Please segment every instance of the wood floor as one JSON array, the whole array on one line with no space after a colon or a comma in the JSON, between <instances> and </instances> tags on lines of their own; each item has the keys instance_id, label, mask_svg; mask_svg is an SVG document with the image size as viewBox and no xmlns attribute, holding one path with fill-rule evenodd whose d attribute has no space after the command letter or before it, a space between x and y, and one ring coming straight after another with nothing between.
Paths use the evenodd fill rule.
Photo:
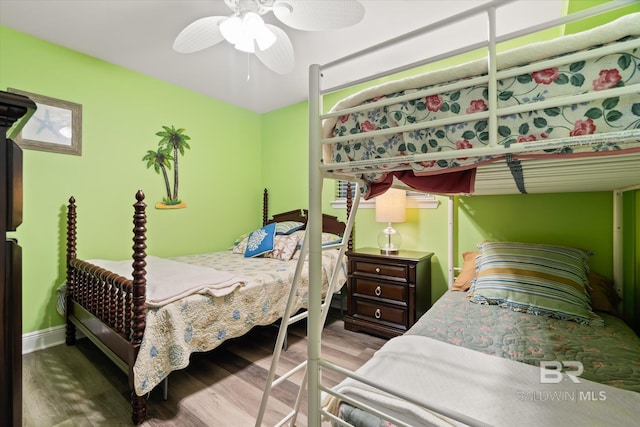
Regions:
<instances>
[{"instance_id":1,"label":"wood floor","mask_svg":"<svg viewBox=\"0 0 640 427\"><path fill-rule=\"evenodd\" d=\"M243 337L228 341L211 352L192 355L190 366L169 376L169 400L163 400L159 389L152 392L148 399L148 416L143 426L228 426L233 427L254 426L277 334L276 327L257 327ZM25 355L23 359L23 425L31 427L64 426L108 426L131 425L130 418L129 390L126 376L87 339L83 339L75 346L58 346ZM341 318L328 318L323 334L322 357L352 369L361 366L386 340L345 330ZM263 425L273 426L290 410L297 394L301 372L273 389ZM282 352L278 373L282 373L306 359L305 323L289 327L288 351ZM335 374L326 373L323 382L331 387L342 379ZM302 406L297 426L307 426L305 401Z\"/></svg>"}]
</instances>

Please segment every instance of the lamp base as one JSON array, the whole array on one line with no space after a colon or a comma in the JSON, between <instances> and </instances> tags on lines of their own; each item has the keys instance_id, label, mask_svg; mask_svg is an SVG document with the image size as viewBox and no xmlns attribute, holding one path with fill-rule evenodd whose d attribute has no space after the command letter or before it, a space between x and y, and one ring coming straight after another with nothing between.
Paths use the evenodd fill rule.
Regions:
<instances>
[{"instance_id":1,"label":"lamp base","mask_svg":"<svg viewBox=\"0 0 640 427\"><path fill-rule=\"evenodd\" d=\"M397 249L385 249L381 248L380 251L381 254L386 255L395 255L399 254L399 250Z\"/></svg>"},{"instance_id":2,"label":"lamp base","mask_svg":"<svg viewBox=\"0 0 640 427\"><path fill-rule=\"evenodd\" d=\"M378 241L378 246L381 254L391 255L398 254L401 244L402 239L399 233L392 226L389 222L388 226L379 233L377 241Z\"/></svg>"}]
</instances>

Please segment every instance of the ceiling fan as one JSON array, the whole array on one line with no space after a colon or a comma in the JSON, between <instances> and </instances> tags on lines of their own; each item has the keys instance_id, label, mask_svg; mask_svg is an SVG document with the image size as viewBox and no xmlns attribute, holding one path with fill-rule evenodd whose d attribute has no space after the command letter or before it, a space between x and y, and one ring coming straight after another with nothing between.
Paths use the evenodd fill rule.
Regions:
<instances>
[{"instance_id":1,"label":"ceiling fan","mask_svg":"<svg viewBox=\"0 0 640 427\"><path fill-rule=\"evenodd\" d=\"M254 53L263 64L278 74L287 74L292 70L295 62L292 43L285 31L275 25L265 24L261 16L271 11L281 22L294 29L312 31L334 30L352 25L360 21L364 15L364 6L357 0L224 0L226 4L233 12L230 16L211 16L198 19L183 29L176 38L173 45L174 50L181 53L190 53L205 49L225 40L233 44L236 49L249 53Z\"/></svg>"}]
</instances>

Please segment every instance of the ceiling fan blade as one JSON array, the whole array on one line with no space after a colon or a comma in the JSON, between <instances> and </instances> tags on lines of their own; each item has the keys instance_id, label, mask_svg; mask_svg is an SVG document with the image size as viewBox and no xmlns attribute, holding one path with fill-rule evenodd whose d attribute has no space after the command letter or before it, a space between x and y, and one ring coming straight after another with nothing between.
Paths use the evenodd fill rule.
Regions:
<instances>
[{"instance_id":1,"label":"ceiling fan blade","mask_svg":"<svg viewBox=\"0 0 640 427\"><path fill-rule=\"evenodd\" d=\"M287 74L293 70L295 60L293 46L287 34L280 28L273 25L267 24L266 26L271 30L276 37L276 41L272 46L265 50L256 49L255 54L263 64L273 71L279 74Z\"/></svg>"},{"instance_id":2,"label":"ceiling fan blade","mask_svg":"<svg viewBox=\"0 0 640 427\"><path fill-rule=\"evenodd\" d=\"M313 31L332 30L347 27L358 23L364 16L365 11L363 5L358 0L324 0L320 1L298 0L276 0L273 5L273 12L277 18L285 24L293 28L301 30Z\"/></svg>"},{"instance_id":3,"label":"ceiling fan blade","mask_svg":"<svg viewBox=\"0 0 640 427\"><path fill-rule=\"evenodd\" d=\"M211 16L196 20L181 31L176 38L173 45L174 50L181 53L192 53L207 48L216 44L224 39L219 29L219 23L229 17L224 16Z\"/></svg>"}]
</instances>

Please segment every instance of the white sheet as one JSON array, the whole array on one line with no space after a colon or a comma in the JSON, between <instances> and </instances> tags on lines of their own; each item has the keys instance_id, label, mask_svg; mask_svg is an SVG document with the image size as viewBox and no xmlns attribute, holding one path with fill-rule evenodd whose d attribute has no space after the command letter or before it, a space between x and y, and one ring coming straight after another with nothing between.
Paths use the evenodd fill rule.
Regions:
<instances>
[{"instance_id":1,"label":"white sheet","mask_svg":"<svg viewBox=\"0 0 640 427\"><path fill-rule=\"evenodd\" d=\"M561 383L541 383L540 368L452 345L426 337L408 335L391 339L357 372L379 384L388 386L435 406L457 412L492 426L601 426L605 425L635 426L640 416L640 394L580 379L580 383L573 383L567 376ZM337 386L336 390L416 426L438 426L465 425L435 415L418 407L348 378ZM323 404L334 414L338 408L338 401L328 395Z\"/></svg>"},{"instance_id":2,"label":"white sheet","mask_svg":"<svg viewBox=\"0 0 640 427\"><path fill-rule=\"evenodd\" d=\"M146 256L146 303L148 307L159 307L192 294L206 294L216 297L221 297L229 294L247 281L243 278L231 273L217 270L212 268L178 262L153 256ZM120 261L94 259L87 261L93 264L106 269L127 278L132 277L132 260Z\"/></svg>"}]
</instances>

